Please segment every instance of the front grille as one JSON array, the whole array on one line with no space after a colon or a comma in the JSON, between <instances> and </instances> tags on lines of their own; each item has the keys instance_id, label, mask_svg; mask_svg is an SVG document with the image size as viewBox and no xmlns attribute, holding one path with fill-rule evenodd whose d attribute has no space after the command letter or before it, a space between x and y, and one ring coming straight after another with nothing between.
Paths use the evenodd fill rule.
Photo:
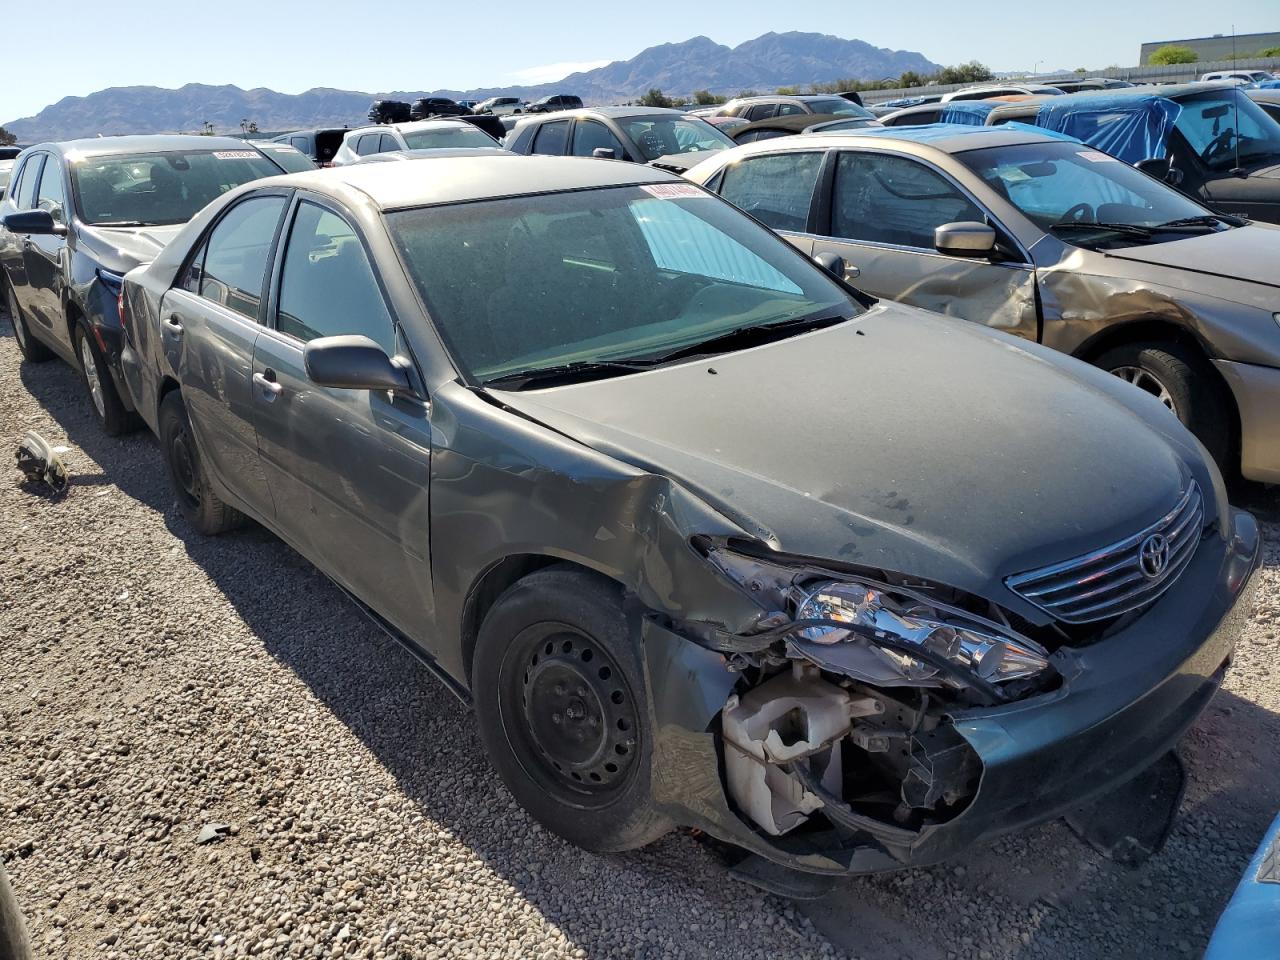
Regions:
<instances>
[{"instance_id":1,"label":"front grille","mask_svg":"<svg viewBox=\"0 0 1280 960\"><path fill-rule=\"evenodd\" d=\"M1118 616L1157 599L1173 582L1190 561L1201 538L1203 510L1201 491L1193 481L1172 510L1157 522L1130 537L1086 555L1007 578L1005 582L1012 591L1059 620L1068 623L1087 623Z\"/></svg>"}]
</instances>

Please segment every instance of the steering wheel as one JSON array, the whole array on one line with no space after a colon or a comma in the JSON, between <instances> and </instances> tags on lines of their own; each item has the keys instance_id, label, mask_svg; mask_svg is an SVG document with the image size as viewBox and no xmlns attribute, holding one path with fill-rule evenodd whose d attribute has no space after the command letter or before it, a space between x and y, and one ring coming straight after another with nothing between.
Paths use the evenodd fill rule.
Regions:
<instances>
[{"instance_id":1,"label":"steering wheel","mask_svg":"<svg viewBox=\"0 0 1280 960\"><path fill-rule=\"evenodd\" d=\"M1075 222L1088 222L1096 219L1094 208L1088 202L1080 202L1068 209L1061 218L1062 221Z\"/></svg>"},{"instance_id":2,"label":"steering wheel","mask_svg":"<svg viewBox=\"0 0 1280 960\"><path fill-rule=\"evenodd\" d=\"M1228 127L1215 137L1206 147L1200 155L1200 159L1207 164L1212 160L1213 156L1219 152L1227 149L1230 145L1232 140L1235 136L1234 128Z\"/></svg>"}]
</instances>

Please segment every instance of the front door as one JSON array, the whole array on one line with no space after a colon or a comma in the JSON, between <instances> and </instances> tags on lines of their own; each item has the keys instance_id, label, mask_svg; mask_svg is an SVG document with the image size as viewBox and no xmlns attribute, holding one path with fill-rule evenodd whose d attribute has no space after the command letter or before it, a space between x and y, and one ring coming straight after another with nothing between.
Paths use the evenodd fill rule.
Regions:
<instances>
[{"instance_id":1,"label":"front door","mask_svg":"<svg viewBox=\"0 0 1280 960\"><path fill-rule=\"evenodd\" d=\"M68 349L75 346L70 341L62 306L67 241L65 237L49 235L31 236L24 250L24 264L29 286L27 308L29 318L43 327L54 338L67 343ZM50 213L56 223L66 225L66 202L62 168L55 157L47 156L41 176L35 200L36 208Z\"/></svg>"},{"instance_id":2,"label":"front door","mask_svg":"<svg viewBox=\"0 0 1280 960\"><path fill-rule=\"evenodd\" d=\"M1034 340L1039 336L1034 267L1028 263L957 257L937 252L933 245L935 227L956 222L991 222L985 211L940 171L918 160L893 154L850 150L837 152L833 174L828 239L815 241L813 253L832 252L842 257L857 277L850 281L873 295L984 324Z\"/></svg>"},{"instance_id":3,"label":"front door","mask_svg":"<svg viewBox=\"0 0 1280 960\"><path fill-rule=\"evenodd\" d=\"M340 212L307 200L297 204L283 253L273 321L257 341L254 357L254 403L261 456L275 495L277 525L314 563L407 635L426 644L432 604L429 557L429 491L431 440L428 405L420 399L375 391L319 387L309 381L304 368L304 345L317 337L356 333L370 337L391 355L408 354L358 234Z\"/></svg>"},{"instance_id":4,"label":"front door","mask_svg":"<svg viewBox=\"0 0 1280 960\"><path fill-rule=\"evenodd\" d=\"M228 208L161 302L161 338L169 365L177 372L199 452L214 480L259 519L269 519L274 512L272 497L258 456L251 377L254 344L259 335L261 306L270 257L288 197L283 194L255 195Z\"/></svg>"}]
</instances>

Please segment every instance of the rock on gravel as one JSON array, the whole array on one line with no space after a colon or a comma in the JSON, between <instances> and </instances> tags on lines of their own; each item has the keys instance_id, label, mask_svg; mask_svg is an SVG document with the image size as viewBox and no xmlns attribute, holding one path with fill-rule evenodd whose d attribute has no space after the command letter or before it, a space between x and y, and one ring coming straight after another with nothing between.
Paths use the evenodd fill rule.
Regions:
<instances>
[{"instance_id":1,"label":"rock on gravel","mask_svg":"<svg viewBox=\"0 0 1280 960\"><path fill-rule=\"evenodd\" d=\"M207 540L185 527L167 487L157 447L145 431L118 440L101 436L90 419L76 375L64 364L20 365L8 321L0 319L0 448L32 429L69 448L70 492L56 501L22 488L17 471L0 472L0 849L40 956L82 958L274 957L451 958L779 958L847 955L864 958L1180 957L1198 952L1261 831L1280 803L1280 725L1272 655L1280 622L1280 530L1273 526L1262 604L1225 688L1186 742L1192 782L1176 833L1164 853L1137 872L1097 858L1058 823L1016 834L961 864L846 882L824 901L796 906L730 881L709 851L683 833L625 857L593 857L552 837L516 807L483 756L471 717L416 662L367 623L320 574L275 538L257 528ZM198 843L202 827L225 824L216 842Z\"/></svg>"}]
</instances>

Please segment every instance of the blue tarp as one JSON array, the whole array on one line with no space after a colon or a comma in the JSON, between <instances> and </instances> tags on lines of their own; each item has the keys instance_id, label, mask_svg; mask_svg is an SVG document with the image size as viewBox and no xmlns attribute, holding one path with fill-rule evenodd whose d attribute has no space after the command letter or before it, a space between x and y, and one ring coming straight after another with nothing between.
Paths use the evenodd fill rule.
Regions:
<instances>
[{"instance_id":1,"label":"blue tarp","mask_svg":"<svg viewBox=\"0 0 1280 960\"><path fill-rule=\"evenodd\" d=\"M1135 164L1145 159L1162 158L1167 155L1167 139L1182 109L1175 101L1159 96L1142 96L1119 94L1077 95L1067 98L1053 98L1043 103L1035 119L1036 127L1064 133L1130 164Z\"/></svg>"},{"instance_id":2,"label":"blue tarp","mask_svg":"<svg viewBox=\"0 0 1280 960\"><path fill-rule=\"evenodd\" d=\"M1280 816L1269 827L1214 931L1203 960L1265 960L1276 955L1276 947L1280 940Z\"/></svg>"},{"instance_id":3,"label":"blue tarp","mask_svg":"<svg viewBox=\"0 0 1280 960\"><path fill-rule=\"evenodd\" d=\"M945 103L939 119L941 123L947 123L980 126L984 125L989 114L997 106L1004 105L999 102L988 100L959 100Z\"/></svg>"},{"instance_id":4,"label":"blue tarp","mask_svg":"<svg viewBox=\"0 0 1280 960\"><path fill-rule=\"evenodd\" d=\"M1280 89L1280 79L1275 80L1263 81L1257 84L1257 87L1261 89Z\"/></svg>"}]
</instances>

